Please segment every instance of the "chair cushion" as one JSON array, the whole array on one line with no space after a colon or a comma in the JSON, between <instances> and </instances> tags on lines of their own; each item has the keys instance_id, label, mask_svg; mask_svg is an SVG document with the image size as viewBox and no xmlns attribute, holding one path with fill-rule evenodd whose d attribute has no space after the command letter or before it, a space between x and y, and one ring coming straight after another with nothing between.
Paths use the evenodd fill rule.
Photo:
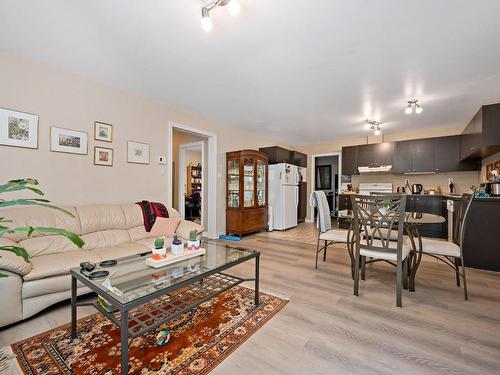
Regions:
<instances>
[{"instance_id":1,"label":"chair cushion","mask_svg":"<svg viewBox=\"0 0 500 375\"><path fill-rule=\"evenodd\" d=\"M157 217L153 226L150 232L151 236L157 237L166 236L172 236L174 235L179 224L181 220L180 218L169 218Z\"/></svg>"},{"instance_id":2,"label":"chair cushion","mask_svg":"<svg viewBox=\"0 0 500 375\"><path fill-rule=\"evenodd\" d=\"M444 240L440 240L423 238L422 241L422 249L423 253L447 256L460 257L460 248L457 244Z\"/></svg>"},{"instance_id":3,"label":"chair cushion","mask_svg":"<svg viewBox=\"0 0 500 375\"><path fill-rule=\"evenodd\" d=\"M335 241L333 242L342 243L346 243L348 242L347 237L348 231L346 230L331 229L327 231L320 234L320 240Z\"/></svg>"},{"instance_id":4,"label":"chair cushion","mask_svg":"<svg viewBox=\"0 0 500 375\"><path fill-rule=\"evenodd\" d=\"M390 241L389 244L389 250L385 251L373 249L367 249L362 247L363 243L361 245L360 251L360 255L377 259L392 261L397 261L397 255L396 250L397 246L397 242ZM404 260L408 255L412 249L411 245L408 241L404 241L402 248L402 259ZM371 245L377 247L382 247L382 241L374 239Z\"/></svg>"},{"instance_id":5,"label":"chair cushion","mask_svg":"<svg viewBox=\"0 0 500 375\"><path fill-rule=\"evenodd\" d=\"M50 254L31 258L32 270L28 274L23 277L25 281L37 280L42 278L60 275L64 275L69 273L69 268L78 267L81 262L98 262L102 260L100 256L91 251L81 250L71 250L73 251L68 251L61 254Z\"/></svg>"}]
</instances>

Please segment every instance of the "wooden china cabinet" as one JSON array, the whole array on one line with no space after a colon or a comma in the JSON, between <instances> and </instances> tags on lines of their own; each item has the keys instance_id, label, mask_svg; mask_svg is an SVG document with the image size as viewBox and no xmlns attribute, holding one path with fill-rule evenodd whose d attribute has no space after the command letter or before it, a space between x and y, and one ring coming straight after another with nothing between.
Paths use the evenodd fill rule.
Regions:
<instances>
[{"instance_id":1,"label":"wooden china cabinet","mask_svg":"<svg viewBox=\"0 0 500 375\"><path fill-rule=\"evenodd\" d=\"M267 228L268 186L268 156L261 152L254 150L240 150L226 153L226 230L227 234L236 234L240 236L253 232L261 231Z\"/></svg>"}]
</instances>

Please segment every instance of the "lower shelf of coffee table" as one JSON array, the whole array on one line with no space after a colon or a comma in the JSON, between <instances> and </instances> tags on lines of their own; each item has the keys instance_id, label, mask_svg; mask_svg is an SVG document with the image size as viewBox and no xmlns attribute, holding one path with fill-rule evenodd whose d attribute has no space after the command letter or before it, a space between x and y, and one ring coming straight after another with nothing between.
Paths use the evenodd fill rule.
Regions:
<instances>
[{"instance_id":1,"label":"lower shelf of coffee table","mask_svg":"<svg viewBox=\"0 0 500 375\"><path fill-rule=\"evenodd\" d=\"M129 319L128 328L130 337L137 337L157 328L161 325L170 320L191 310L195 307L247 280L223 273L216 273L192 284L188 286L172 291L141 306L135 307L129 311ZM111 320L120 327L120 312L109 313L101 307L96 301L90 304Z\"/></svg>"}]
</instances>

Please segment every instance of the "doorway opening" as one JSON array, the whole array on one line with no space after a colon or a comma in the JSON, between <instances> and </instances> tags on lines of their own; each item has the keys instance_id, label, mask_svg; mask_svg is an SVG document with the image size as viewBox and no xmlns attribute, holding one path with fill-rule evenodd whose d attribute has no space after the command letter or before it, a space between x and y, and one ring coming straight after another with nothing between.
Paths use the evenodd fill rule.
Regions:
<instances>
[{"instance_id":1,"label":"doorway opening","mask_svg":"<svg viewBox=\"0 0 500 375\"><path fill-rule=\"evenodd\" d=\"M200 223L205 229L204 236L211 238L217 238L216 223L216 202L217 150L216 135L197 129L174 123L169 123L167 175L168 182L167 187L167 204L179 212L182 218Z\"/></svg>"},{"instance_id":2,"label":"doorway opening","mask_svg":"<svg viewBox=\"0 0 500 375\"><path fill-rule=\"evenodd\" d=\"M330 214L333 219L337 217L339 197L341 182L341 152L331 152L333 153L312 155L312 191L319 190L324 191L330 208ZM316 209L312 212L313 216L312 220L315 220L316 216Z\"/></svg>"}]
</instances>

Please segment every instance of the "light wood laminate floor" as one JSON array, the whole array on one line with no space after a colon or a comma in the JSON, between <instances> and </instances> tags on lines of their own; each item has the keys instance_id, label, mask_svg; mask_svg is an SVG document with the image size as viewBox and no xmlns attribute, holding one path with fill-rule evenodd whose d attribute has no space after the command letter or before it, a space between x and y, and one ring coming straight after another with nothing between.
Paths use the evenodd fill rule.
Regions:
<instances>
[{"instance_id":1,"label":"light wood laminate floor","mask_svg":"<svg viewBox=\"0 0 500 375\"><path fill-rule=\"evenodd\" d=\"M462 290L455 285L455 276L449 268L432 260L423 261L417 275L415 293L404 291L402 309L395 308L395 270L390 266L378 263L367 266L367 281L361 282L359 298L354 296L349 261L345 248L339 246L329 251L326 263L320 262L318 270L314 270L314 254L316 231L312 224L301 224L297 228L284 232L263 233L245 237L239 245L261 250L261 289L288 298L290 303L214 370L213 374L424 374L500 374L500 274L469 269L468 274L470 301L464 301ZM0 347L68 322L70 316L68 303L63 303L44 312L31 319L0 332ZM252 276L253 264L242 264L234 273ZM95 312L91 309L80 308L79 316Z\"/></svg>"}]
</instances>

